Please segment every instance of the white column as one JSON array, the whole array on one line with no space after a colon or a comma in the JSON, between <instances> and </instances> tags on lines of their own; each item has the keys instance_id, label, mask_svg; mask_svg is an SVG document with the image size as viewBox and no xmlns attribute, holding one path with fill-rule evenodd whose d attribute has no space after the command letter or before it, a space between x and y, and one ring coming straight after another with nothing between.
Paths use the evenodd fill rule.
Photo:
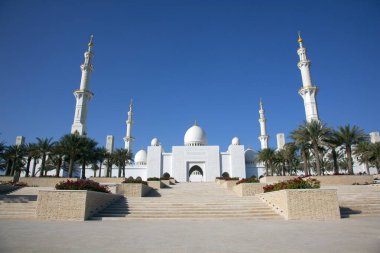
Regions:
<instances>
[{"instance_id":1,"label":"white column","mask_svg":"<svg viewBox=\"0 0 380 253\"><path fill-rule=\"evenodd\" d=\"M16 140L15 145L18 146L26 144L25 143L25 137L23 136L16 136Z\"/></svg>"},{"instance_id":2,"label":"white column","mask_svg":"<svg viewBox=\"0 0 380 253\"><path fill-rule=\"evenodd\" d=\"M370 139L371 143L375 143L380 142L380 136L379 132L372 132L368 135L370 135Z\"/></svg>"},{"instance_id":3,"label":"white column","mask_svg":"<svg viewBox=\"0 0 380 253\"><path fill-rule=\"evenodd\" d=\"M91 50L93 45L92 41L93 37L92 34L90 41L88 45L88 51L84 53L84 59L85 57L84 63L80 66L81 68L82 74L81 78L80 89L74 91L74 95L76 99L76 106L74 120L73 125L72 123L71 133L77 133L80 135L87 135L87 114L88 104L94 94L89 90L89 83L90 75L93 69L92 60L94 55Z\"/></svg>"},{"instance_id":4,"label":"white column","mask_svg":"<svg viewBox=\"0 0 380 253\"><path fill-rule=\"evenodd\" d=\"M114 136L112 135L107 135L106 140L106 148L107 152L111 154L113 152L114 146Z\"/></svg>"},{"instance_id":5,"label":"white column","mask_svg":"<svg viewBox=\"0 0 380 253\"><path fill-rule=\"evenodd\" d=\"M285 134L283 133L279 133L276 135L277 141L277 150L279 150L283 149L283 148L285 144Z\"/></svg>"},{"instance_id":6,"label":"white column","mask_svg":"<svg viewBox=\"0 0 380 253\"><path fill-rule=\"evenodd\" d=\"M129 112L128 113L128 118L126 122L127 129L126 130L126 136L123 138L125 143L125 149L126 149L130 152L132 152L132 146L133 138L131 132L132 134L132 126L133 122L132 118L133 114L132 109L133 105L132 103L132 99L131 99Z\"/></svg>"},{"instance_id":7,"label":"white column","mask_svg":"<svg viewBox=\"0 0 380 253\"><path fill-rule=\"evenodd\" d=\"M298 43L299 41L299 49L297 50L300 60L297 65L300 70L302 79L303 86L299 91L299 93L302 97L304 101L305 112L306 116L306 122L310 122L313 120L319 120L316 97L318 91L318 87L312 85L310 69L311 64L310 60L308 60L306 52L306 48L304 48L302 43L303 41L299 33Z\"/></svg>"},{"instance_id":8,"label":"white column","mask_svg":"<svg viewBox=\"0 0 380 253\"><path fill-rule=\"evenodd\" d=\"M269 136L267 135L266 126L266 120L264 112L263 105L261 98L260 99L260 108L259 112L260 116L259 120L260 126L260 135L258 138L261 144L261 149L265 149L268 148L268 144Z\"/></svg>"}]
</instances>

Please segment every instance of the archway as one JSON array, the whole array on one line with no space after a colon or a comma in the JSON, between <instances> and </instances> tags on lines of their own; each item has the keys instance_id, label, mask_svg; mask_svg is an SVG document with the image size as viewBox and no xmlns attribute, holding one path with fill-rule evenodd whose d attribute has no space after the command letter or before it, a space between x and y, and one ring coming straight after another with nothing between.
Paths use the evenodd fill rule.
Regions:
<instances>
[{"instance_id":1,"label":"archway","mask_svg":"<svg viewBox=\"0 0 380 253\"><path fill-rule=\"evenodd\" d=\"M198 165L194 165L196 166L191 167L189 171L189 182L202 182L203 180L203 170Z\"/></svg>"}]
</instances>

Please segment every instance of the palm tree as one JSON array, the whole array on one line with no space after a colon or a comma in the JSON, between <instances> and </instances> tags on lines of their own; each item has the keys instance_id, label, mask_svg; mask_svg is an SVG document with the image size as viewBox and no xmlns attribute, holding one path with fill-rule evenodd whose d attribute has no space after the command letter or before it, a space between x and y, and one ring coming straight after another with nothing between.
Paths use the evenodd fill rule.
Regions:
<instances>
[{"instance_id":1,"label":"palm tree","mask_svg":"<svg viewBox=\"0 0 380 253\"><path fill-rule=\"evenodd\" d=\"M284 159L285 163L286 170L288 171L290 175L292 174L292 170L295 169L295 165L297 161L297 157L296 154L297 148L294 142L290 142L285 144L283 149L282 150L282 155Z\"/></svg>"},{"instance_id":2,"label":"palm tree","mask_svg":"<svg viewBox=\"0 0 380 253\"><path fill-rule=\"evenodd\" d=\"M342 143L338 137L337 132L333 130L330 135L327 139L326 141L326 145L331 151L331 156L329 154L329 158L331 157L333 163L333 168L334 174L338 174L339 173L338 156L339 155L337 151L337 150L342 144Z\"/></svg>"},{"instance_id":3,"label":"palm tree","mask_svg":"<svg viewBox=\"0 0 380 253\"><path fill-rule=\"evenodd\" d=\"M375 142L377 143L372 143L370 146L371 157L371 161L375 166L377 170L377 173L380 174L380 142Z\"/></svg>"},{"instance_id":4,"label":"palm tree","mask_svg":"<svg viewBox=\"0 0 380 253\"><path fill-rule=\"evenodd\" d=\"M36 173L36 169L37 163L40 158L40 153L38 149L37 150L37 146L38 145L34 144L34 148L31 148L29 151L31 156L33 160L33 163L31 176L34 177L35 177Z\"/></svg>"},{"instance_id":5,"label":"palm tree","mask_svg":"<svg viewBox=\"0 0 380 253\"><path fill-rule=\"evenodd\" d=\"M273 172L272 165L273 162L275 157L275 153L274 149L268 148L264 149L262 149L258 154L258 161L264 163L266 171L266 176L270 175L269 174L269 168L271 171L271 176L273 176Z\"/></svg>"},{"instance_id":6,"label":"palm tree","mask_svg":"<svg viewBox=\"0 0 380 253\"><path fill-rule=\"evenodd\" d=\"M51 152L53 148L56 143L54 141L53 143L53 138L37 138L37 149L39 152L42 159L41 161L40 176L41 178L45 172L45 176L47 172L45 169L45 166L47 155Z\"/></svg>"},{"instance_id":7,"label":"palm tree","mask_svg":"<svg viewBox=\"0 0 380 253\"><path fill-rule=\"evenodd\" d=\"M348 172L351 176L352 175L354 174L353 170L352 151L352 146L369 140L369 136L364 132L364 130L354 125L351 129L350 125L345 125L347 126L340 126L338 127L338 131L336 131L336 135L337 139L341 142L344 147L348 164Z\"/></svg>"},{"instance_id":8,"label":"palm tree","mask_svg":"<svg viewBox=\"0 0 380 253\"><path fill-rule=\"evenodd\" d=\"M29 143L25 145L25 149L27 157L27 164L25 170L25 177L29 177L30 172L30 168L31 162L36 151L37 145L33 143Z\"/></svg>"},{"instance_id":9,"label":"palm tree","mask_svg":"<svg viewBox=\"0 0 380 253\"><path fill-rule=\"evenodd\" d=\"M48 160L50 160L50 162L53 167L54 170L54 167L56 171L55 176L58 177L59 177L63 162L64 156L64 149L61 143L62 142L57 142L50 153L49 156Z\"/></svg>"},{"instance_id":10,"label":"palm tree","mask_svg":"<svg viewBox=\"0 0 380 253\"><path fill-rule=\"evenodd\" d=\"M94 154L95 152L95 156L96 162L100 163L99 164L99 172L98 177L101 177L101 174L102 166L106 157L107 151L104 147L98 147L97 149L96 147ZM105 174L106 176L106 173Z\"/></svg>"},{"instance_id":11,"label":"palm tree","mask_svg":"<svg viewBox=\"0 0 380 253\"><path fill-rule=\"evenodd\" d=\"M123 177L125 177L125 169L126 165L131 158L131 156L130 152L126 149L116 149L113 154L113 159L114 163L118 168L118 177L121 177L123 171Z\"/></svg>"},{"instance_id":12,"label":"palm tree","mask_svg":"<svg viewBox=\"0 0 380 253\"><path fill-rule=\"evenodd\" d=\"M318 175L321 175L320 156L319 152L321 147L322 147L326 144L329 134L330 136L331 131L327 126L319 121L313 120L311 122L307 122L300 126L295 130L291 133L291 137L296 143L296 145L304 145L309 142L315 159L316 170Z\"/></svg>"},{"instance_id":13,"label":"palm tree","mask_svg":"<svg viewBox=\"0 0 380 253\"><path fill-rule=\"evenodd\" d=\"M63 153L68 156L69 162L68 173L68 177L72 177L74 165L75 161L77 160L79 155L81 151L82 141L82 137L77 134L68 134L63 136L60 140L60 144L62 147L64 152Z\"/></svg>"},{"instance_id":14,"label":"palm tree","mask_svg":"<svg viewBox=\"0 0 380 253\"><path fill-rule=\"evenodd\" d=\"M6 162L5 155L6 147L4 143L2 142L0 142L0 169L5 170L6 166Z\"/></svg>"},{"instance_id":15,"label":"palm tree","mask_svg":"<svg viewBox=\"0 0 380 253\"><path fill-rule=\"evenodd\" d=\"M81 142L81 149L79 155L79 160L82 165L81 178L83 179L87 178L85 177L85 173L86 165L89 164L93 163L94 160L96 160L95 152L97 144L97 142L96 141L85 136L83 136Z\"/></svg>"},{"instance_id":16,"label":"palm tree","mask_svg":"<svg viewBox=\"0 0 380 253\"><path fill-rule=\"evenodd\" d=\"M353 151L353 152L360 164L364 164L366 169L366 173L369 175L370 175L369 164L371 160L372 155L371 148L370 150L371 144L368 142L362 142L358 144Z\"/></svg>"},{"instance_id":17,"label":"palm tree","mask_svg":"<svg viewBox=\"0 0 380 253\"><path fill-rule=\"evenodd\" d=\"M18 181L19 174L21 170L21 169L24 165L24 161L25 149L24 145L13 145L6 148L5 155L7 158L8 162L12 163L11 164L11 169L9 174L10 176L14 176L14 181Z\"/></svg>"}]
</instances>

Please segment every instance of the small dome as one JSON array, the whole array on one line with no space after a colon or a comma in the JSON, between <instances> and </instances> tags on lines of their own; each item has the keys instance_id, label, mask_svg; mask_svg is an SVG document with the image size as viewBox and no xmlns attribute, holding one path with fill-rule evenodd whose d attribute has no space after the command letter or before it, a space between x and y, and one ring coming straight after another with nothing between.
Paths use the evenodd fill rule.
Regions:
<instances>
[{"instance_id":1,"label":"small dome","mask_svg":"<svg viewBox=\"0 0 380 253\"><path fill-rule=\"evenodd\" d=\"M234 137L231 142L232 145L240 145L240 139L238 137Z\"/></svg>"},{"instance_id":2,"label":"small dome","mask_svg":"<svg viewBox=\"0 0 380 253\"><path fill-rule=\"evenodd\" d=\"M142 149L143 150L141 150L136 153L135 158L134 160L135 164L140 165L145 165L147 162L147 153L146 151Z\"/></svg>"},{"instance_id":3,"label":"small dome","mask_svg":"<svg viewBox=\"0 0 380 253\"><path fill-rule=\"evenodd\" d=\"M185 134L184 139L184 145L187 146L203 146L207 145L207 136L204 130L195 123L191 128L189 128Z\"/></svg>"},{"instance_id":4,"label":"small dome","mask_svg":"<svg viewBox=\"0 0 380 253\"><path fill-rule=\"evenodd\" d=\"M160 144L158 138L153 138L151 142L151 146L159 146Z\"/></svg>"},{"instance_id":5,"label":"small dome","mask_svg":"<svg viewBox=\"0 0 380 253\"><path fill-rule=\"evenodd\" d=\"M249 148L245 151L245 163L254 163L255 161L255 154L254 150L253 150Z\"/></svg>"}]
</instances>

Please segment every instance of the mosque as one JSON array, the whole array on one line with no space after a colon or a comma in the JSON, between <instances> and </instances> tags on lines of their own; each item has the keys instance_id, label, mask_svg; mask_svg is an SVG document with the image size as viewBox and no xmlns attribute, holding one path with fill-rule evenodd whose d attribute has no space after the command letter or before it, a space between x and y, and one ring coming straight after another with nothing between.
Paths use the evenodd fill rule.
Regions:
<instances>
[{"instance_id":1,"label":"mosque","mask_svg":"<svg viewBox=\"0 0 380 253\"><path fill-rule=\"evenodd\" d=\"M184 146L173 146L171 152L165 152L158 138L153 138L149 146L136 152L134 159L126 167L126 176L140 177L144 180L150 177L161 177L165 172L180 182L203 182L214 181L216 177L227 175L231 177L248 178L254 176L258 177L264 174L264 166L256 160L257 152L241 144L238 136L232 139L227 151L221 151L219 146L209 145L206 132L196 122L184 133ZM88 49L84 54L84 63L80 66L82 72L80 88L73 93L76 99L76 105L74 119L70 133L76 133L80 135L87 135L87 111L88 105L94 94L90 91L89 86L90 75L93 70L92 60L94 55L92 50L93 44L93 36L91 36ZM303 84L298 93L303 98L307 122L319 119L316 97L319 89L311 81L310 67L311 63L307 56L300 34L298 38L299 46L297 53L300 57L297 65L300 70ZM263 103L260 98L259 116L260 130L259 140L262 149L268 148L269 137L266 130L266 121ZM133 115L133 105L131 101L126 123L125 149L132 151L132 144L134 139L132 135ZM108 135L106 139L106 146L107 152L112 153L114 148L114 136ZM277 150L282 149L285 144L285 136L282 132L277 136ZM370 133L372 143L380 140L379 132ZM363 166L355 165L355 172L364 171ZM93 176L93 170L86 169L86 177ZM21 135L16 138L16 144L25 141ZM118 168L112 168L112 176L117 175Z\"/></svg>"}]
</instances>

